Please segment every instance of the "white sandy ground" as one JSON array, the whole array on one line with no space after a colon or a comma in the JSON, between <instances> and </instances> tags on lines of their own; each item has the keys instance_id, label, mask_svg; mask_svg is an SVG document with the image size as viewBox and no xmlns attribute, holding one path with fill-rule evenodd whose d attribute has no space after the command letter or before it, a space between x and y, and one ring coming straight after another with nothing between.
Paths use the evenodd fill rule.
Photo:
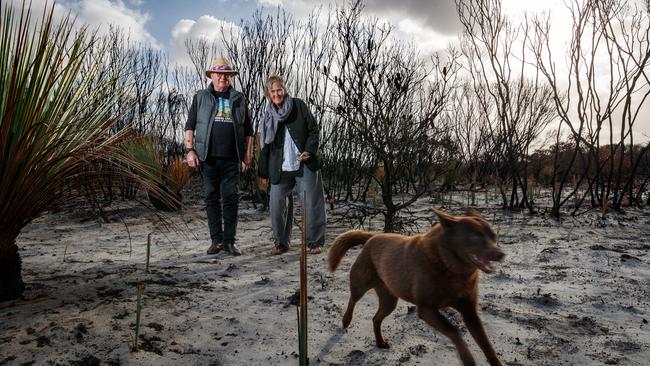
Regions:
<instances>
[{"instance_id":1,"label":"white sandy ground","mask_svg":"<svg viewBox=\"0 0 650 366\"><path fill-rule=\"evenodd\" d=\"M246 253L240 257L204 254L208 245L206 219L199 198L193 198L185 215L174 214L169 217L186 232L161 231L156 216L138 207L118 209L109 223L90 218L82 209L46 215L25 228L17 241L24 261L23 275L27 288L21 301L0 303L0 365L298 365L296 307L289 300L298 288L298 228L294 228L294 248L284 256L271 256L269 213L258 211L247 200L240 203L239 245ZM511 365L650 365L650 241L650 212L637 210L610 214L604 220L595 212L557 222L544 215L531 215L484 208L483 213L491 221L508 256L496 274L481 277L481 314L491 339L504 364ZM410 304L400 301L396 310L384 321L384 335L393 347L389 350L376 349L370 321L376 309L376 298L372 290L358 304L350 329L343 332L339 323L348 298L348 270L359 249L349 251L337 273L327 272L324 254L309 257L309 353L311 365L460 365L451 342L418 319ZM145 282L139 352L131 352L134 335L136 284ZM462 325L463 333L479 365L487 364L484 357ZM429 200L422 200L417 209L425 222L434 221ZM145 274L146 237L153 232L150 272ZM328 228L328 244L349 226L331 223ZM459 317L453 312L446 313L459 325Z\"/></svg>"}]
</instances>

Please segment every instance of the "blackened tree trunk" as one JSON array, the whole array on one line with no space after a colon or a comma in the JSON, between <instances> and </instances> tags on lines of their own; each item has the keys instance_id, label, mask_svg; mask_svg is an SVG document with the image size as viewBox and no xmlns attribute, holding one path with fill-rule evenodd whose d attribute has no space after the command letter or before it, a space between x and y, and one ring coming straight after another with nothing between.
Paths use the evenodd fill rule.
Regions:
<instances>
[{"instance_id":1,"label":"blackened tree trunk","mask_svg":"<svg viewBox=\"0 0 650 366\"><path fill-rule=\"evenodd\" d=\"M21 296L25 288L21 275L21 259L19 255L18 248L16 244L17 232L2 232L0 235L0 302L17 299Z\"/></svg>"},{"instance_id":2,"label":"blackened tree trunk","mask_svg":"<svg viewBox=\"0 0 650 366\"><path fill-rule=\"evenodd\" d=\"M386 208L384 215L385 216L384 225L384 232L388 233L395 232L395 220L397 212L395 205L393 201L393 176L392 178L393 168L392 161L388 160L384 160L384 174L382 186L382 200Z\"/></svg>"}]
</instances>

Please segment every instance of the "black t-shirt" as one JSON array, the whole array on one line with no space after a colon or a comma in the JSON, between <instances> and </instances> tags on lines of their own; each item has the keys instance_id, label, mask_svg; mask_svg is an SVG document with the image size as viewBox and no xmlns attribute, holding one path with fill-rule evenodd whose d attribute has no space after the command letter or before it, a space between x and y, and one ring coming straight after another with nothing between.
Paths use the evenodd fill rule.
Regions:
<instances>
[{"instance_id":1,"label":"black t-shirt","mask_svg":"<svg viewBox=\"0 0 650 366\"><path fill-rule=\"evenodd\" d=\"M214 97L217 108L216 118L212 121L213 125L211 135L209 138L209 145L208 156L221 157L227 159L237 160L237 156L235 136L235 127L233 122L229 97L230 95L230 89L226 92L216 92L210 83L208 88ZM195 94L188 114L188 118L185 125L185 130L195 130L198 107L197 99L197 95ZM244 136L253 136L253 128L248 109L246 108L243 121L244 132Z\"/></svg>"},{"instance_id":2,"label":"black t-shirt","mask_svg":"<svg viewBox=\"0 0 650 366\"><path fill-rule=\"evenodd\" d=\"M236 143L235 138L235 133L229 97L230 93L228 91L224 92L219 92L212 90L216 105L216 111L211 132L209 155L216 157L235 160L237 159Z\"/></svg>"}]
</instances>

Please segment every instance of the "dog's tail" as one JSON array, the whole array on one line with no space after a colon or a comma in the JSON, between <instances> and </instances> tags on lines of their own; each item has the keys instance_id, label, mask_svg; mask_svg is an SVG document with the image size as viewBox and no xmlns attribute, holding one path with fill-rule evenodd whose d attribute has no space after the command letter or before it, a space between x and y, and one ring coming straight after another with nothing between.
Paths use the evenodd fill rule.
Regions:
<instances>
[{"instance_id":1,"label":"dog's tail","mask_svg":"<svg viewBox=\"0 0 650 366\"><path fill-rule=\"evenodd\" d=\"M376 234L358 230L351 230L353 231L348 231L338 236L328 251L328 262L330 271L334 272L339 265L346 252L351 248L358 245L362 245L370 238Z\"/></svg>"}]
</instances>

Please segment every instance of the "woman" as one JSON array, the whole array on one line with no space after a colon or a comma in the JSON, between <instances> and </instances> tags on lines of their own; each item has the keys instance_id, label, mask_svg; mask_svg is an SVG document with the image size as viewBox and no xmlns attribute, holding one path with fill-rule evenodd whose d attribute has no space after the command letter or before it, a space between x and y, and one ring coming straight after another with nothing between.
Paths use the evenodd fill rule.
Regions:
<instances>
[{"instance_id":1,"label":"woman","mask_svg":"<svg viewBox=\"0 0 650 366\"><path fill-rule=\"evenodd\" d=\"M261 151L259 173L262 185L266 186L270 179L270 210L272 223L274 247L271 254L282 254L289 250L291 230L293 219L293 190L296 186L298 195L301 202L305 191L307 196L307 229L306 236L310 254L319 254L324 243L326 217L324 205L323 185L320 170L320 161L318 157L319 137L318 125L306 104L301 100L288 95L284 81L280 76L274 75L266 80L264 92L269 101L263 114L260 131Z\"/></svg>"}]
</instances>

